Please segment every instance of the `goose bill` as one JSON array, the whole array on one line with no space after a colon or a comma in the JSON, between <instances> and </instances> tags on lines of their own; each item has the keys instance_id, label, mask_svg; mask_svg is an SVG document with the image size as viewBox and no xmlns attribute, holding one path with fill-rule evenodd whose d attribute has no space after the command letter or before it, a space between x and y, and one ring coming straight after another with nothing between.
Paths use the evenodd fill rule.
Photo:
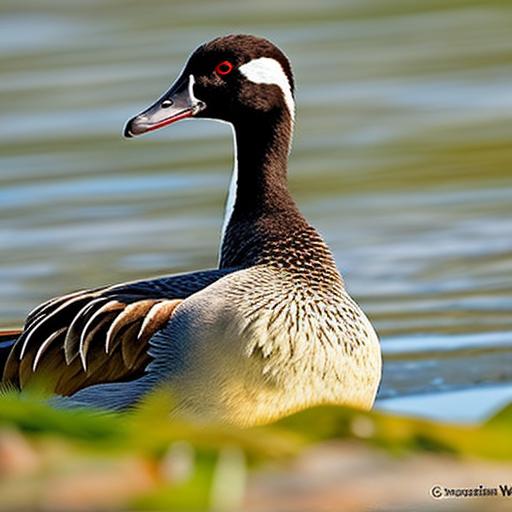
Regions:
<instances>
[{"instance_id":1,"label":"goose bill","mask_svg":"<svg viewBox=\"0 0 512 512\"><path fill-rule=\"evenodd\" d=\"M195 80L193 75L182 75L171 87L168 91L161 96L154 104L127 122L124 131L124 136L129 138L153 131L185 118L194 116L206 107L205 103L195 97L193 89Z\"/></svg>"}]
</instances>

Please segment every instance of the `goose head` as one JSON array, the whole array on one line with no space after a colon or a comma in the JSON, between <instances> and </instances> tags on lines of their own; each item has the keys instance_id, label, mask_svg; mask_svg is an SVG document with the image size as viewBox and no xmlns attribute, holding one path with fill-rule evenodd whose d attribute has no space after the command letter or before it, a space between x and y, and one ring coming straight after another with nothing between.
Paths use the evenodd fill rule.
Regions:
<instances>
[{"instance_id":1,"label":"goose head","mask_svg":"<svg viewBox=\"0 0 512 512\"><path fill-rule=\"evenodd\" d=\"M185 118L208 118L228 122L236 126L240 122L258 121L261 117L278 115L287 117L292 125L294 117L294 82L290 64L284 53L271 42L266 39L250 35L230 35L217 38L200 46L192 53L179 76L167 91L151 106L127 122L124 132L126 137L133 137L158 129Z\"/></svg>"}]
</instances>

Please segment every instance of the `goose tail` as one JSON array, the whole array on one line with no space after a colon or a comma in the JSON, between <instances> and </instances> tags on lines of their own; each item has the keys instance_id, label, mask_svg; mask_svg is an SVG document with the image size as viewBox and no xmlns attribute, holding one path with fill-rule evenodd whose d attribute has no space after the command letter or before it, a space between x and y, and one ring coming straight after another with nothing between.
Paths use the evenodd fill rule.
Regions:
<instances>
[{"instance_id":1,"label":"goose tail","mask_svg":"<svg viewBox=\"0 0 512 512\"><path fill-rule=\"evenodd\" d=\"M0 383L2 382L2 378L4 367L11 351L16 341L20 335L22 331L21 329L17 329L5 330L0 329Z\"/></svg>"}]
</instances>

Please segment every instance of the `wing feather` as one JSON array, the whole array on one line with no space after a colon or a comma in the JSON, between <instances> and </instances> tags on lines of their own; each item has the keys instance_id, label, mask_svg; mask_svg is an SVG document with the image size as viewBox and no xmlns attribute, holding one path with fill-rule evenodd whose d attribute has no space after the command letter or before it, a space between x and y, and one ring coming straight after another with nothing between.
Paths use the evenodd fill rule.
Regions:
<instances>
[{"instance_id":1,"label":"wing feather","mask_svg":"<svg viewBox=\"0 0 512 512\"><path fill-rule=\"evenodd\" d=\"M94 313L97 307L105 304L109 299L105 297L102 297L91 300L82 307L74 317L66 330L66 335L64 341L64 352L67 364L69 365L73 360L79 356L79 350L81 337L90 318Z\"/></svg>"},{"instance_id":2,"label":"wing feather","mask_svg":"<svg viewBox=\"0 0 512 512\"><path fill-rule=\"evenodd\" d=\"M137 335L140 329L141 324L143 320L139 319L125 326L119 334L119 343L124 365L129 369L133 369L137 362L138 347L137 346Z\"/></svg>"},{"instance_id":3,"label":"wing feather","mask_svg":"<svg viewBox=\"0 0 512 512\"><path fill-rule=\"evenodd\" d=\"M34 357L32 365L32 372L36 372L38 364L41 358L44 354L49 348L54 341L60 338L62 334L66 332L66 328L64 327L56 331L51 335L41 344Z\"/></svg>"},{"instance_id":4,"label":"wing feather","mask_svg":"<svg viewBox=\"0 0 512 512\"><path fill-rule=\"evenodd\" d=\"M94 384L132 380L143 375L151 360L150 345L152 337L167 324L182 300L236 269L205 271L76 292L47 301L33 310L27 318L23 331L17 331L18 336L6 358L1 383L14 385L22 388L33 382L42 382L57 394L70 395L83 388Z\"/></svg>"},{"instance_id":5,"label":"wing feather","mask_svg":"<svg viewBox=\"0 0 512 512\"><path fill-rule=\"evenodd\" d=\"M137 341L141 344L147 343L152 336L165 325L177 306L183 301L177 299L172 300L164 300L154 305L146 315L137 336Z\"/></svg>"},{"instance_id":6,"label":"wing feather","mask_svg":"<svg viewBox=\"0 0 512 512\"><path fill-rule=\"evenodd\" d=\"M28 349L34 348L31 343L39 345L38 340L44 340L60 327L59 324L64 320L78 316L79 311L85 306L93 295L86 293L72 298L59 305L56 310L46 315L31 328L25 330L21 337L22 343L21 351L19 357L21 361Z\"/></svg>"},{"instance_id":7,"label":"wing feather","mask_svg":"<svg viewBox=\"0 0 512 512\"><path fill-rule=\"evenodd\" d=\"M141 320L156 302L159 302L156 300L140 300L142 301L135 302L126 307L117 317L113 323L112 323L107 332L105 346L105 351L107 354L119 344L122 338L119 334L125 327Z\"/></svg>"},{"instance_id":8,"label":"wing feather","mask_svg":"<svg viewBox=\"0 0 512 512\"><path fill-rule=\"evenodd\" d=\"M104 344L105 335L110 325L115 319L118 313L116 310L109 313L104 313L100 316L95 316L95 325L91 326L89 321L81 336L80 343L80 352L82 360L82 366L86 369L88 356L90 349L93 354L95 350L100 351ZM103 354L97 358L104 357Z\"/></svg>"}]
</instances>

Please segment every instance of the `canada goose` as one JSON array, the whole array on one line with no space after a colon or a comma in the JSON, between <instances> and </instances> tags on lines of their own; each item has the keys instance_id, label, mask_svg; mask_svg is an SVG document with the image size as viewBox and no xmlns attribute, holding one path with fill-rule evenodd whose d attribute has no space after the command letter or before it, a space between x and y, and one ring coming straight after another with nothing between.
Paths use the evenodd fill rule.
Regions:
<instances>
[{"instance_id":1,"label":"canada goose","mask_svg":"<svg viewBox=\"0 0 512 512\"><path fill-rule=\"evenodd\" d=\"M126 123L125 137L139 136L185 118L208 118L229 123L233 127L236 156L221 242L220 261L216 269L156 278L76 292L46 302L29 313L23 330L0 337L0 353L4 354L3 382L21 388L42 374L66 403L121 409L135 405L144 395L158 387L169 392L169 409L183 415L247 426L268 422L309 406L326 403L371 408L381 378L381 355L378 339L368 319L347 293L328 246L298 209L287 188L287 165L294 122L294 80L288 58L269 40L249 35L228 35L203 44L192 53L179 77L165 94L149 108Z\"/></svg>"}]
</instances>

